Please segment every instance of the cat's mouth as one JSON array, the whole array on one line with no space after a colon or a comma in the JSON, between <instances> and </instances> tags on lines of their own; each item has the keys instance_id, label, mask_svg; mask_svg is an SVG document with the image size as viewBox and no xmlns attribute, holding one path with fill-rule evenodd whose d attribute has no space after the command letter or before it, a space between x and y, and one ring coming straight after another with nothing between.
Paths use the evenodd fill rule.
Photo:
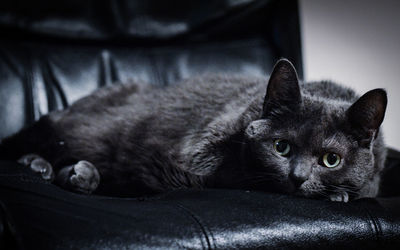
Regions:
<instances>
[{"instance_id":1,"label":"cat's mouth","mask_svg":"<svg viewBox=\"0 0 400 250\"><path fill-rule=\"evenodd\" d=\"M319 193L318 192L314 192L306 190L299 188L297 189L292 193L293 195L298 196L310 198L316 198L320 197Z\"/></svg>"},{"instance_id":2,"label":"cat's mouth","mask_svg":"<svg viewBox=\"0 0 400 250\"><path fill-rule=\"evenodd\" d=\"M301 196L306 196L307 192L305 192L303 188L300 186L295 185L290 179L286 179L288 180L277 181L273 181L268 184L267 190L272 190L279 193L289 194Z\"/></svg>"},{"instance_id":3,"label":"cat's mouth","mask_svg":"<svg viewBox=\"0 0 400 250\"><path fill-rule=\"evenodd\" d=\"M307 181L304 182L300 184L294 182L290 180L286 181L288 182L286 186L286 191L285 193L291 194L297 196L312 198L322 198L324 197L323 192L317 189L316 188L311 182Z\"/></svg>"},{"instance_id":4,"label":"cat's mouth","mask_svg":"<svg viewBox=\"0 0 400 250\"><path fill-rule=\"evenodd\" d=\"M270 180L259 183L252 183L252 188L259 190L268 190L274 192L304 197L311 198L323 199L327 195L324 195L325 191L320 189L320 187L311 181L307 180L299 184L299 183L294 182L289 178L283 178L279 180Z\"/></svg>"}]
</instances>

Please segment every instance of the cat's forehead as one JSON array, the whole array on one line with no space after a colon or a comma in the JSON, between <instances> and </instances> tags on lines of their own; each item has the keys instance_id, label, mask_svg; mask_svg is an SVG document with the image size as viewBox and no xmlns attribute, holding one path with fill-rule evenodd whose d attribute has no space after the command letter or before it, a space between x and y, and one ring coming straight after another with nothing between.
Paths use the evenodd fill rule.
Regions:
<instances>
[{"instance_id":1,"label":"cat's forehead","mask_svg":"<svg viewBox=\"0 0 400 250\"><path fill-rule=\"evenodd\" d=\"M303 107L296 113L288 114L282 119L271 120L271 127L275 132L277 137L283 137L291 140L304 147L311 148L340 148L346 148L351 146L351 142L343 130L343 125L345 121L345 111L347 107L347 104L327 103L323 101L307 100L303 103Z\"/></svg>"},{"instance_id":2,"label":"cat's forehead","mask_svg":"<svg viewBox=\"0 0 400 250\"><path fill-rule=\"evenodd\" d=\"M346 110L351 106L351 103L340 100L336 100L328 99L321 97L303 95L301 107L299 114L300 115L308 119L312 118L316 120L326 121L327 122L333 119L344 118Z\"/></svg>"},{"instance_id":3,"label":"cat's forehead","mask_svg":"<svg viewBox=\"0 0 400 250\"><path fill-rule=\"evenodd\" d=\"M303 128L303 129L312 127L317 128L317 127L326 128L330 127L335 126L344 122L346 118L346 111L350 104L346 103L330 101L330 102L323 99L315 98L304 98L301 105L300 109L295 111L291 111L280 113L280 115L271 119L271 126L276 127L280 127L284 126L289 127Z\"/></svg>"},{"instance_id":4,"label":"cat's forehead","mask_svg":"<svg viewBox=\"0 0 400 250\"><path fill-rule=\"evenodd\" d=\"M302 141L307 142L318 142L326 147L334 146L338 143L342 143L347 140L347 136L345 134L342 130L339 123L331 122L324 122L312 120L306 120L299 123L295 122L291 123L281 123L280 125L273 128L273 133L283 136L287 138L295 138Z\"/></svg>"}]
</instances>

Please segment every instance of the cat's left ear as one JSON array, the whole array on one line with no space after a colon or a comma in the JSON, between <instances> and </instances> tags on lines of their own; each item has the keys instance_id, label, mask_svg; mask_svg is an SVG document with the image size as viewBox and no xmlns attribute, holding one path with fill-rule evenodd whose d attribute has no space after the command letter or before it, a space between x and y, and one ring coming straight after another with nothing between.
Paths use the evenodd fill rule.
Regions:
<instances>
[{"instance_id":1,"label":"cat's left ear","mask_svg":"<svg viewBox=\"0 0 400 250\"><path fill-rule=\"evenodd\" d=\"M300 91L298 78L296 70L293 65L289 60L285 59L280 59L276 64L273 69L271 76L269 80L266 95L264 101L263 107L262 118L266 118L271 114L279 114L287 112L296 111L299 106L301 102L301 95Z\"/></svg>"},{"instance_id":2,"label":"cat's left ear","mask_svg":"<svg viewBox=\"0 0 400 250\"><path fill-rule=\"evenodd\" d=\"M384 119L387 103L387 95L385 90L381 89L375 89L366 93L357 100L347 111L347 118L351 125L353 131L357 133L361 140L368 143L371 139L376 138L379 131L379 128Z\"/></svg>"}]
</instances>

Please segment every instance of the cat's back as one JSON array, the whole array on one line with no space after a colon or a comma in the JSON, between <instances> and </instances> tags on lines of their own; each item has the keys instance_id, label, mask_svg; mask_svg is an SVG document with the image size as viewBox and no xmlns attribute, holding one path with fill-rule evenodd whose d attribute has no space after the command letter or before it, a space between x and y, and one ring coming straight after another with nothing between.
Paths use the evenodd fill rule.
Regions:
<instances>
[{"instance_id":1,"label":"cat's back","mask_svg":"<svg viewBox=\"0 0 400 250\"><path fill-rule=\"evenodd\" d=\"M204 75L187 79L183 81L175 86L167 88L163 91L156 92L157 98L156 102L166 104L171 106L165 108L189 107L199 110L210 111L212 110L219 111L228 105L244 104L254 97L255 94L265 94L267 83L267 79L247 76L235 75ZM152 99L145 96L146 99Z\"/></svg>"},{"instance_id":2,"label":"cat's back","mask_svg":"<svg viewBox=\"0 0 400 250\"><path fill-rule=\"evenodd\" d=\"M208 124L228 110L238 110L247 106L257 95L261 101L265 93L268 79L236 75L204 75L191 78L171 86L165 87L144 86L143 84L138 85L134 83L101 89L86 97L79 100L68 109L59 113L51 114L52 121L56 121L57 130L61 131L74 137L78 137L87 139L107 135L115 137L116 132L129 135L139 133L144 135L144 129L154 136L173 138L178 138L191 131L201 130Z\"/></svg>"},{"instance_id":3,"label":"cat's back","mask_svg":"<svg viewBox=\"0 0 400 250\"><path fill-rule=\"evenodd\" d=\"M141 117L153 117L157 120L161 120L165 124L175 128L177 127L190 129L203 127L220 115L232 109L238 109L248 106L251 101L258 95L261 100L265 94L268 79L236 75L204 75L194 77L184 80L178 84L161 89L157 88L143 93L138 96L133 96L129 98L129 104L137 115Z\"/></svg>"}]
</instances>

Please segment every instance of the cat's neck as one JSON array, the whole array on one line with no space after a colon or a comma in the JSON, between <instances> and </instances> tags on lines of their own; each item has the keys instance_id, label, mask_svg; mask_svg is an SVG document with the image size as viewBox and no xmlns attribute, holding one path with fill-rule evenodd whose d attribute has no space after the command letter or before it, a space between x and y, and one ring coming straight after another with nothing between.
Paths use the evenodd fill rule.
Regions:
<instances>
[{"instance_id":1,"label":"cat's neck","mask_svg":"<svg viewBox=\"0 0 400 250\"><path fill-rule=\"evenodd\" d=\"M239 181L245 172L246 167L247 168L248 163L247 149L248 145L247 144L244 137L244 131L240 131L229 138L226 142L224 152L224 158L221 165L217 168L215 172L207 178L206 182L208 187L219 188L238 188L242 186L241 180Z\"/></svg>"}]
</instances>

